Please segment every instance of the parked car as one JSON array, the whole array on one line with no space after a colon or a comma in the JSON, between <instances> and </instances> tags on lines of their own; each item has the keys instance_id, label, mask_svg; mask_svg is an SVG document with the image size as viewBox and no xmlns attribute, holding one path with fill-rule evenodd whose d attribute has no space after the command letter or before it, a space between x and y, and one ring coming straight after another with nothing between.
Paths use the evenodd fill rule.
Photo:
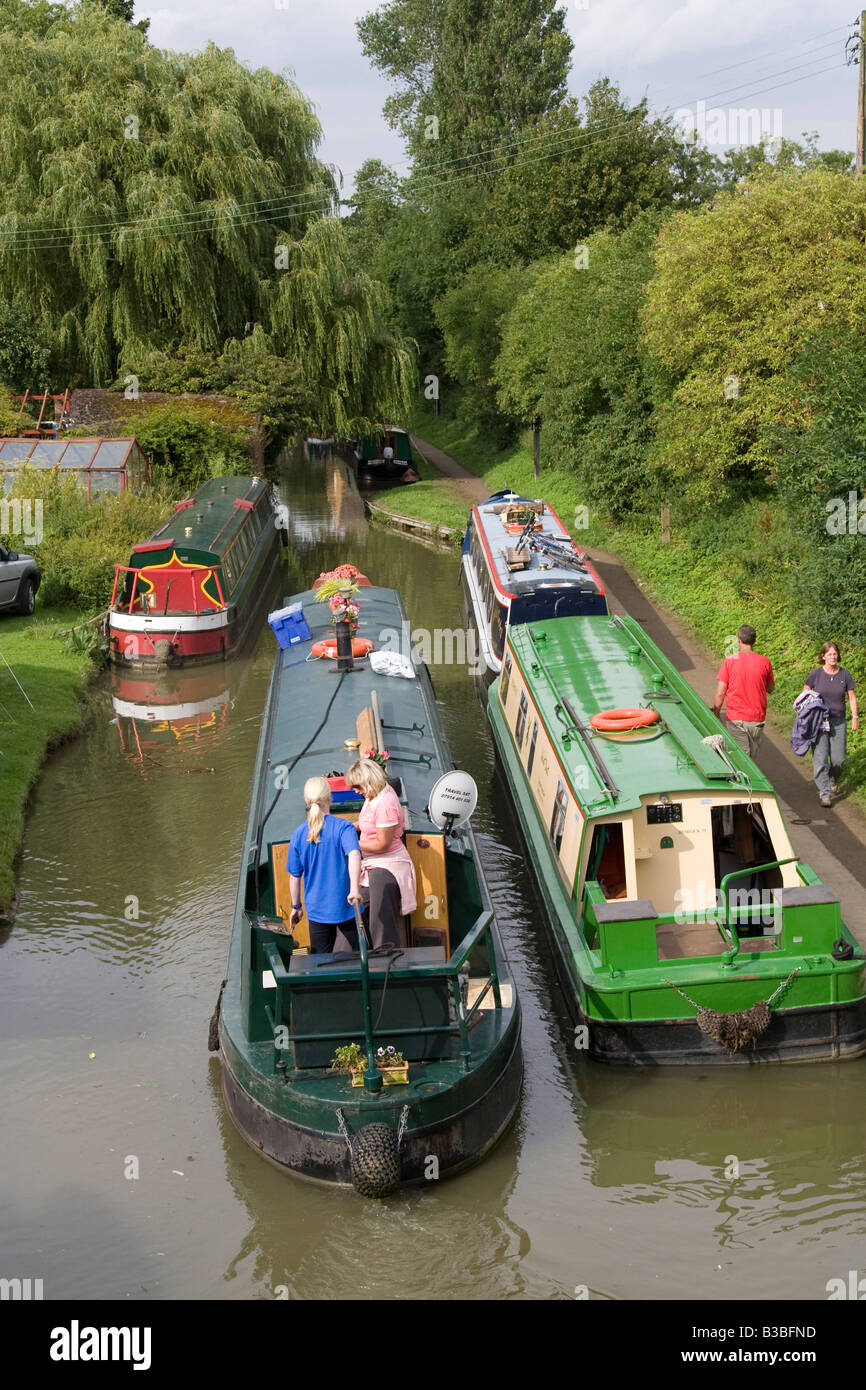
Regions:
<instances>
[{"instance_id":1,"label":"parked car","mask_svg":"<svg viewBox=\"0 0 866 1390\"><path fill-rule=\"evenodd\" d=\"M41 581L41 572L33 557L13 551L0 546L0 611L5 612L12 611L25 615L33 614L35 605L35 597Z\"/></svg>"}]
</instances>

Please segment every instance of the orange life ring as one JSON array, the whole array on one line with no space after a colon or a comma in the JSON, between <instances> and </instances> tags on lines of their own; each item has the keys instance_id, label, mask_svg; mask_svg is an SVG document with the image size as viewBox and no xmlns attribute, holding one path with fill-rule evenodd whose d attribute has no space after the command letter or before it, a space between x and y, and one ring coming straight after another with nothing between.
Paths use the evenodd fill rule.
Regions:
<instances>
[{"instance_id":1,"label":"orange life ring","mask_svg":"<svg viewBox=\"0 0 866 1390\"><path fill-rule=\"evenodd\" d=\"M336 660L337 655L337 643L335 638L315 642L311 649L313 656L317 658L325 657ZM374 644L370 639L353 638L352 643L352 655L359 658L367 656L374 648Z\"/></svg>"},{"instance_id":2,"label":"orange life ring","mask_svg":"<svg viewBox=\"0 0 866 1390\"><path fill-rule=\"evenodd\" d=\"M657 711L645 708L628 708L601 711L590 718L590 724L595 730L616 732L646 727L658 721L659 716Z\"/></svg>"}]
</instances>

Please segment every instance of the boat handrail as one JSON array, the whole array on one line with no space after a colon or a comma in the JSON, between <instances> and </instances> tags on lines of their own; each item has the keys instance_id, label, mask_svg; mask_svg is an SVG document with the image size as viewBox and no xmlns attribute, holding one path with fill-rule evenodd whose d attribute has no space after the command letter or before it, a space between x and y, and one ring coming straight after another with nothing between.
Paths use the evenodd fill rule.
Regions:
<instances>
[{"instance_id":1,"label":"boat handrail","mask_svg":"<svg viewBox=\"0 0 866 1390\"><path fill-rule=\"evenodd\" d=\"M561 708L565 709L572 726L582 739L593 761L597 775L601 780L606 791L614 801L619 798L621 793L602 757L595 746L588 729L577 716L569 701L560 691L554 679L547 668L542 656L531 625L527 625L528 636L538 663L547 680L549 685Z\"/></svg>"},{"instance_id":2,"label":"boat handrail","mask_svg":"<svg viewBox=\"0 0 866 1390\"><path fill-rule=\"evenodd\" d=\"M721 879L720 890L724 904L724 924L719 924L731 949L722 956L723 964L731 964L739 952L740 942L735 922L730 920L730 901L728 893L728 885L734 879L748 875L764 872L773 868L780 868L786 865L799 862L799 856L793 856L785 859L772 861L763 864L750 866L732 871Z\"/></svg>"}]
</instances>

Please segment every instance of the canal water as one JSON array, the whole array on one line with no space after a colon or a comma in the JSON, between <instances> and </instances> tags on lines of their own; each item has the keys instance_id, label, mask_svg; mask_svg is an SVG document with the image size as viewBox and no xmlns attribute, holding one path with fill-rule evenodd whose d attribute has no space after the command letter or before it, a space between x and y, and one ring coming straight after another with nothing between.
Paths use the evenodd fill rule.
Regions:
<instances>
[{"instance_id":1,"label":"canal water","mask_svg":"<svg viewBox=\"0 0 866 1390\"><path fill-rule=\"evenodd\" d=\"M220 1101L218 1063L207 1051L207 1029L225 964L255 751L275 644L267 627L251 652L226 667L142 684L104 680L88 730L51 758L35 794L24 843L18 920L0 939L0 1276L42 1278L45 1298L213 1299L826 1298L826 1281L866 1272L863 1134L866 1064L617 1071L589 1063L577 1052L550 961L541 917L470 674L443 649L429 653L442 720L455 760L479 782L476 834L523 1004L526 1083L515 1125L489 1158L462 1176L377 1202L305 1184L274 1169L240 1140ZM416 629L460 627L456 556L368 525L344 464L286 459L282 494L291 509L289 563L274 596L304 588L321 569L352 560L378 583L399 588Z\"/></svg>"}]
</instances>

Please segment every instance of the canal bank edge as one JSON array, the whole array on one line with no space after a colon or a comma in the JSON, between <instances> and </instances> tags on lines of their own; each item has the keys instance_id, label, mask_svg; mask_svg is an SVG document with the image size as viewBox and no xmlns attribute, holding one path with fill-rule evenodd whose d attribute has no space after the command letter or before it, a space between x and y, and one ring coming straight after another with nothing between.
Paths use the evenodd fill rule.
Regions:
<instances>
[{"instance_id":1,"label":"canal bank edge","mask_svg":"<svg viewBox=\"0 0 866 1390\"><path fill-rule=\"evenodd\" d=\"M47 610L37 618L8 618L0 629L0 737L0 777L4 793L0 803L0 929L11 926L17 909L17 871L28 806L48 756L80 732L88 716L87 691L100 670L88 654L70 650L63 637L79 616L74 610Z\"/></svg>"}]
</instances>

